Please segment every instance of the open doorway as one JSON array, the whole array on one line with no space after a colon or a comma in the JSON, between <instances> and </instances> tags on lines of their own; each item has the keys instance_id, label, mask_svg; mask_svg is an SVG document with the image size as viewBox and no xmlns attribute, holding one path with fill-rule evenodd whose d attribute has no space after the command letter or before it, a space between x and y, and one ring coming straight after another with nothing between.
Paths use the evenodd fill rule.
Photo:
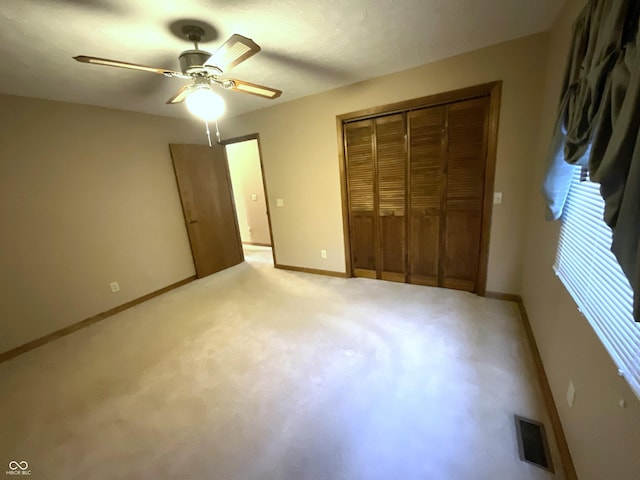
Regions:
<instances>
[{"instance_id":1,"label":"open doorway","mask_svg":"<svg viewBox=\"0 0 640 480\"><path fill-rule=\"evenodd\" d=\"M259 137L258 133L224 141L225 146L234 198L241 240L245 249L253 247L269 248L273 251L273 241L266 184L264 176ZM272 253L273 257L275 265L275 254Z\"/></svg>"}]
</instances>

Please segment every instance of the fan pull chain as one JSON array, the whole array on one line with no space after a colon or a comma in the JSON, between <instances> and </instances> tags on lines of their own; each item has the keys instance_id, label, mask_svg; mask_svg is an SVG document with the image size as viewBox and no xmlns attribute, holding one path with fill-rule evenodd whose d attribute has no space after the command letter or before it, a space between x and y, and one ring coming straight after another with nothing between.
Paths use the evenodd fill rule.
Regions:
<instances>
[{"instance_id":1,"label":"fan pull chain","mask_svg":"<svg viewBox=\"0 0 640 480\"><path fill-rule=\"evenodd\" d=\"M220 145L221 142L221 136L218 125L218 121L217 120L215 121L216 127L216 134L217 140Z\"/></svg>"},{"instance_id":2,"label":"fan pull chain","mask_svg":"<svg viewBox=\"0 0 640 480\"><path fill-rule=\"evenodd\" d=\"M208 139L208 143L209 147L212 147L211 138L211 133L209 127L208 121L206 119L204 122L205 124L207 137ZM219 130L219 126L217 120L215 121L216 129L216 133L217 143L221 145L221 135Z\"/></svg>"},{"instance_id":3,"label":"fan pull chain","mask_svg":"<svg viewBox=\"0 0 640 480\"><path fill-rule=\"evenodd\" d=\"M206 127L206 132L208 140L208 143L209 147L212 147L211 138L208 122L208 121L205 120L204 122Z\"/></svg>"}]
</instances>

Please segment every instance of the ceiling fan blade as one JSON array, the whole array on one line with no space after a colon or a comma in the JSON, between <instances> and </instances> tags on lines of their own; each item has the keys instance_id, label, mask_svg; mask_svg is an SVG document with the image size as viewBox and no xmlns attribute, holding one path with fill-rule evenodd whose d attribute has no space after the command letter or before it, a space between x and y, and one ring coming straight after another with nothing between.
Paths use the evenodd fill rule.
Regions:
<instances>
[{"instance_id":1,"label":"ceiling fan blade","mask_svg":"<svg viewBox=\"0 0 640 480\"><path fill-rule=\"evenodd\" d=\"M190 77L179 72L165 69L147 66L125 62L95 57L85 56L84 55L73 57L77 62L99 65L116 67L149 72L163 75L171 77L190 78Z\"/></svg>"},{"instance_id":2,"label":"ceiling fan blade","mask_svg":"<svg viewBox=\"0 0 640 480\"><path fill-rule=\"evenodd\" d=\"M211 65L217 67L224 72L230 69L249 58L261 50L260 46L250 39L240 35L234 34L206 61L206 65Z\"/></svg>"},{"instance_id":3,"label":"ceiling fan blade","mask_svg":"<svg viewBox=\"0 0 640 480\"><path fill-rule=\"evenodd\" d=\"M193 86L194 85L190 84L184 86L171 98L164 103L169 104L175 104L183 102L186 98L191 92Z\"/></svg>"},{"instance_id":4,"label":"ceiling fan blade","mask_svg":"<svg viewBox=\"0 0 640 480\"><path fill-rule=\"evenodd\" d=\"M223 88L259 96L270 99L275 99L281 96L282 91L268 87L235 79L223 79L222 84Z\"/></svg>"}]
</instances>

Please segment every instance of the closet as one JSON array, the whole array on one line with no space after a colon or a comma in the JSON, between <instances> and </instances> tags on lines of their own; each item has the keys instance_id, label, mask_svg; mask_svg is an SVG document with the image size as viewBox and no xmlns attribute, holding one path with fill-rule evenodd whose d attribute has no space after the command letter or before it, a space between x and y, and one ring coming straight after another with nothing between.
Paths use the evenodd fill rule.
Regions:
<instances>
[{"instance_id":1,"label":"closet","mask_svg":"<svg viewBox=\"0 0 640 480\"><path fill-rule=\"evenodd\" d=\"M491 117L491 94L484 94L475 97L378 113L366 117L341 119L344 160L344 188L348 221L348 242L352 273L356 276L465 290L475 292L484 288L486 246L488 242L488 216L490 212L492 190L493 170L487 171L487 164Z\"/></svg>"}]
</instances>

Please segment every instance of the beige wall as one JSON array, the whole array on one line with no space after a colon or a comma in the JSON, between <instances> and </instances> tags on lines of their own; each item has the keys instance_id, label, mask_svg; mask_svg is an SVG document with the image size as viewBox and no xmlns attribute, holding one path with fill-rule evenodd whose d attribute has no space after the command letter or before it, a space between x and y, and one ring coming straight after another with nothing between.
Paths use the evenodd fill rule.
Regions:
<instances>
[{"instance_id":1,"label":"beige wall","mask_svg":"<svg viewBox=\"0 0 640 480\"><path fill-rule=\"evenodd\" d=\"M202 127L195 122L79 105L0 95L0 217L3 225L0 235L0 351L4 351L193 275L194 271L168 148L168 143L203 143ZM121 292L110 293L109 284L113 280L120 282Z\"/></svg>"},{"instance_id":2,"label":"beige wall","mask_svg":"<svg viewBox=\"0 0 640 480\"><path fill-rule=\"evenodd\" d=\"M254 139L231 144L226 146L227 159L228 159L241 238L243 242L269 245L271 244L266 206L265 195L263 185L258 141Z\"/></svg>"},{"instance_id":3,"label":"beige wall","mask_svg":"<svg viewBox=\"0 0 640 480\"><path fill-rule=\"evenodd\" d=\"M516 293L520 289L521 263L524 240L525 212L528 200L529 170L536 150L546 53L546 34L540 34L483 49L427 65L260 110L256 112L221 122L222 133L226 138L260 132L266 182L269 194L275 250L279 263L335 271L345 271L336 115L376 106L497 80L504 80L495 189L504 193L504 203L495 207L492 221L488 281L488 290ZM275 206L276 198L282 198L285 203L280 209ZM320 249L327 249L328 259L321 259Z\"/></svg>"},{"instance_id":4,"label":"beige wall","mask_svg":"<svg viewBox=\"0 0 640 480\"><path fill-rule=\"evenodd\" d=\"M550 34L548 65L540 142L535 161L531 167L531 202L523 280L523 297L561 418L578 475L581 480L636 480L640 478L640 404L623 379L617 375L617 369L586 320L578 312L575 304L552 270L560 227L559 222L545 222L542 198L539 192L542 180L546 150L550 140L571 33L571 25L585 0L569 0ZM574 408L569 408L565 398L570 379L577 388ZM628 408L621 408L617 403L623 398Z\"/></svg>"}]
</instances>

